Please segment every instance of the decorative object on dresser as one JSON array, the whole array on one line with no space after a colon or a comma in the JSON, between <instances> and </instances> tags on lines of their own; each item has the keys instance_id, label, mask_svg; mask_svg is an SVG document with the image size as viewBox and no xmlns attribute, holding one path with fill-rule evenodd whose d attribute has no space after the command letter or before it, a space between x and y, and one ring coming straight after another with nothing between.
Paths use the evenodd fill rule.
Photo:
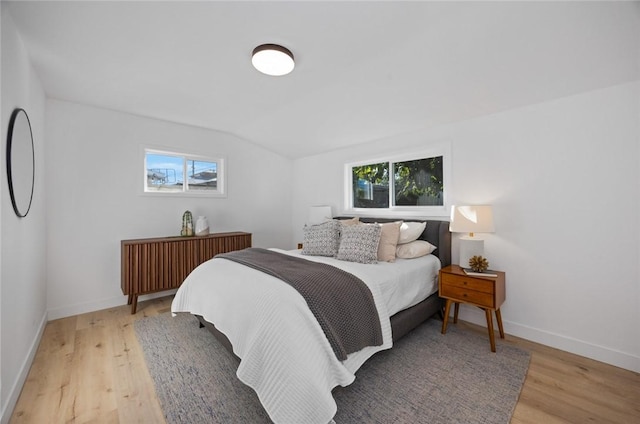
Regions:
<instances>
[{"instance_id":1,"label":"decorative object on dresser","mask_svg":"<svg viewBox=\"0 0 640 424\"><path fill-rule=\"evenodd\" d=\"M487 259L481 256L474 256L469 259L469 266L472 271L477 273L481 273L487 270L489 265Z\"/></svg>"},{"instance_id":2,"label":"decorative object on dresser","mask_svg":"<svg viewBox=\"0 0 640 424\"><path fill-rule=\"evenodd\" d=\"M183 236L193 236L193 220L192 213L188 210L183 213L182 220L182 226L180 235Z\"/></svg>"},{"instance_id":3,"label":"decorative object on dresser","mask_svg":"<svg viewBox=\"0 0 640 424\"><path fill-rule=\"evenodd\" d=\"M178 288L187 276L195 267L219 254L251 247L251 234L243 232L228 232L226 233L217 233L195 238L174 237L121 240L121 287L124 295L128 295L128 304L132 304L132 314L136 313L138 295L146 294Z\"/></svg>"},{"instance_id":4,"label":"decorative object on dresser","mask_svg":"<svg viewBox=\"0 0 640 424\"><path fill-rule=\"evenodd\" d=\"M196 231L195 229L196 236L201 236L208 235L210 231L209 228L209 224L207 218L204 216L199 216L196 222Z\"/></svg>"},{"instance_id":5,"label":"decorative object on dresser","mask_svg":"<svg viewBox=\"0 0 640 424\"><path fill-rule=\"evenodd\" d=\"M504 339L504 332L501 315L500 307L506 298L505 283L505 273L500 271L489 271L494 277L487 275L479 276L483 273L474 273L474 275L467 275L462 268L456 265L451 265L439 270L439 296L446 299L444 317L442 327L442 334L446 333L451 303L455 303L454 316L454 323L457 323L459 308L459 304L463 303L477 306L485 311L490 343L492 352L496 352L492 312L495 312L500 337Z\"/></svg>"},{"instance_id":6,"label":"decorative object on dresser","mask_svg":"<svg viewBox=\"0 0 640 424\"><path fill-rule=\"evenodd\" d=\"M484 256L484 240L480 238L476 237L474 233L487 233L494 232L494 225L492 207L487 205L476 205L474 206L452 206L450 225L449 229L451 232L468 233L468 235L460 237L460 253L459 264L463 267L468 267L470 258L474 256Z\"/></svg>"}]
</instances>

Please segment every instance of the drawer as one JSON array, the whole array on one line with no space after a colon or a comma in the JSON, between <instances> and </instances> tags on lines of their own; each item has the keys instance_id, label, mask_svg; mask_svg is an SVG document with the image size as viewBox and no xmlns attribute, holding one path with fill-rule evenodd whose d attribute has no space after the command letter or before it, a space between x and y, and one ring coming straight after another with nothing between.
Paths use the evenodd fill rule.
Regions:
<instances>
[{"instance_id":1,"label":"drawer","mask_svg":"<svg viewBox=\"0 0 640 424\"><path fill-rule=\"evenodd\" d=\"M440 286L440 296L442 297L449 298L455 301L459 301L467 303L470 303L485 307L494 308L494 297L492 293L489 293L472 290L465 288L452 285L445 285Z\"/></svg>"},{"instance_id":2,"label":"drawer","mask_svg":"<svg viewBox=\"0 0 640 424\"><path fill-rule=\"evenodd\" d=\"M491 279L474 278L470 278L466 276L441 273L441 277L440 286L447 286L456 287L487 293L493 295L494 291L495 281Z\"/></svg>"}]
</instances>

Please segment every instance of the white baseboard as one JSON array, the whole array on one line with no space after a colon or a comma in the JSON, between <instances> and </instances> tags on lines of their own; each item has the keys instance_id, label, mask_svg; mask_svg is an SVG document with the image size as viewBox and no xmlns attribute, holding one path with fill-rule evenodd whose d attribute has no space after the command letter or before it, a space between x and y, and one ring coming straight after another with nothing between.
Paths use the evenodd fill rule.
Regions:
<instances>
[{"instance_id":1,"label":"white baseboard","mask_svg":"<svg viewBox=\"0 0 640 424\"><path fill-rule=\"evenodd\" d=\"M640 357L606 347L597 345L560 334L555 333L542 330L511 321L505 320L503 315L503 323L505 332L515 336L561 350L636 372L640 372ZM476 308L467 308L462 304L459 313L459 319L464 320L486 328L486 318L485 314Z\"/></svg>"},{"instance_id":2,"label":"white baseboard","mask_svg":"<svg viewBox=\"0 0 640 424\"><path fill-rule=\"evenodd\" d=\"M47 311L45 311L40 322L38 329L34 338L32 341L27 354L20 368L17 378L11 386L6 402L2 407L2 411L0 417L0 423L4 424L8 424L21 392L23 386L26 380L38 348L45 328L48 321Z\"/></svg>"},{"instance_id":3,"label":"white baseboard","mask_svg":"<svg viewBox=\"0 0 640 424\"><path fill-rule=\"evenodd\" d=\"M100 300L101 301L88 302L49 310L48 313L49 320L53 320L95 311L121 306L127 304L127 296L118 296L113 298ZM139 296L138 301L139 302L156 298L168 296L174 294L178 290L174 289L175 290L170 290Z\"/></svg>"}]
</instances>

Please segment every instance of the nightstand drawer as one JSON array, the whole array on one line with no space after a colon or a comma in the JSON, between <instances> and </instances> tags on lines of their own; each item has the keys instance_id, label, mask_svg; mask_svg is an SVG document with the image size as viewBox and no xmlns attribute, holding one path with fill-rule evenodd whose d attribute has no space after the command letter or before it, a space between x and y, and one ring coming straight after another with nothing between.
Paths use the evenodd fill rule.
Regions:
<instances>
[{"instance_id":1,"label":"nightstand drawer","mask_svg":"<svg viewBox=\"0 0 640 424\"><path fill-rule=\"evenodd\" d=\"M472 290L487 293L493 295L494 291L494 280L484 280L480 278L471 278L460 275L455 275L443 273L441 276L442 279L441 286L449 286Z\"/></svg>"},{"instance_id":2,"label":"nightstand drawer","mask_svg":"<svg viewBox=\"0 0 640 424\"><path fill-rule=\"evenodd\" d=\"M481 292L451 285L445 285L440 286L440 296L442 297L449 298L455 301L461 301L467 303L471 303L482 306L493 308L494 306L494 297L492 293Z\"/></svg>"}]
</instances>

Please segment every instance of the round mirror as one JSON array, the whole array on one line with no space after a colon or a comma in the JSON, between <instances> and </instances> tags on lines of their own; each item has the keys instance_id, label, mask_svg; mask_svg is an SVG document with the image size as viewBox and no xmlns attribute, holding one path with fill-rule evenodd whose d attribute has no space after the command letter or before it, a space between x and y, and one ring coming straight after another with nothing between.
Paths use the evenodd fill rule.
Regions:
<instances>
[{"instance_id":1,"label":"round mirror","mask_svg":"<svg viewBox=\"0 0 640 424\"><path fill-rule=\"evenodd\" d=\"M10 119L8 130L7 150L6 154L8 183L12 203L15 213L20 217L25 217L28 213L31 205L34 187L35 167L34 147L31 128L29 119L26 113L23 109L15 109Z\"/></svg>"}]
</instances>

